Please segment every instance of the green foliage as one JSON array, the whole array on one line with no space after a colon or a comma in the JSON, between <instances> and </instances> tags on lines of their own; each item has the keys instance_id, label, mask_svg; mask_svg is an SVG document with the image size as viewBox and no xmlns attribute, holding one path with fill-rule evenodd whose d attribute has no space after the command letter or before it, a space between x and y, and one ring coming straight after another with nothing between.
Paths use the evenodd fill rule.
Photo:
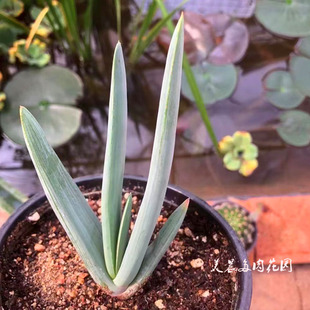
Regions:
<instances>
[{"instance_id":1,"label":"green foliage","mask_svg":"<svg viewBox=\"0 0 310 310\"><path fill-rule=\"evenodd\" d=\"M181 17L173 36L168 54L161 94L149 177L142 203L132 233L128 239L128 230L131 220L131 196L127 201L123 212L121 204L121 194L124 169L126 140L127 99L126 78L121 46L118 44L115 50L113 63L106 156L104 167L102 195L102 226L53 150L49 145L39 124L31 113L22 106L20 110L21 120L25 141L43 188L52 207L94 280L100 285L106 288L108 292L114 295L121 294L123 298L129 298L147 280L166 251L178 231L185 216L188 205L188 200L174 211L153 242L149 245L163 203L171 169L174 148L180 93L183 50L183 18Z\"/></svg>"},{"instance_id":2,"label":"green foliage","mask_svg":"<svg viewBox=\"0 0 310 310\"><path fill-rule=\"evenodd\" d=\"M282 113L280 117L280 123L277 127L277 131L281 138L287 143L298 147L305 146L309 145L310 141L310 115L305 112L296 110L293 110Z\"/></svg>"},{"instance_id":3,"label":"green foliage","mask_svg":"<svg viewBox=\"0 0 310 310\"><path fill-rule=\"evenodd\" d=\"M310 36L306 36L308 37L301 38L298 42L295 47L295 51L299 54L308 58L310 58Z\"/></svg>"},{"instance_id":4,"label":"green foliage","mask_svg":"<svg viewBox=\"0 0 310 310\"><path fill-rule=\"evenodd\" d=\"M236 233L243 245L247 249L252 245L253 241L253 234L255 230L255 225L253 220L250 215L247 211L237 204L230 202L224 202L215 205L215 209L220 213L222 217L226 220Z\"/></svg>"},{"instance_id":5,"label":"green foliage","mask_svg":"<svg viewBox=\"0 0 310 310\"><path fill-rule=\"evenodd\" d=\"M50 59L50 55L46 51L46 47L45 43L41 42L36 38L27 49L26 44L26 40L22 39L21 40L15 41L13 45L9 50L9 54L10 58L9 59L11 63L15 63L17 59L22 63L28 64L34 66L43 67L49 63Z\"/></svg>"},{"instance_id":6,"label":"green foliage","mask_svg":"<svg viewBox=\"0 0 310 310\"><path fill-rule=\"evenodd\" d=\"M308 81L310 74L310 59L306 57L300 56L293 56L292 58L291 56L289 67L290 65L290 71L294 82L296 86L302 94L306 96L310 96L310 83L308 83Z\"/></svg>"},{"instance_id":7,"label":"green foliage","mask_svg":"<svg viewBox=\"0 0 310 310\"><path fill-rule=\"evenodd\" d=\"M258 167L258 162L256 158L258 157L258 148L252 142L252 138L250 133L241 131L236 131L233 136L227 136L223 137L219 144L219 149L223 157L223 161L224 165L228 170L235 171L239 170L239 173L246 177L252 174L254 170Z\"/></svg>"},{"instance_id":8,"label":"green foliage","mask_svg":"<svg viewBox=\"0 0 310 310\"><path fill-rule=\"evenodd\" d=\"M276 34L282 35L288 37L297 37L306 36L310 35L310 2L307 0L296 0L292 1L282 0L259 0L256 5L255 16L267 29Z\"/></svg>"},{"instance_id":9,"label":"green foliage","mask_svg":"<svg viewBox=\"0 0 310 310\"><path fill-rule=\"evenodd\" d=\"M9 15L15 16L15 17L20 15L23 11L24 7L24 3L22 1L18 0L1 0L0 5L0 11L1 11Z\"/></svg>"},{"instance_id":10,"label":"green foliage","mask_svg":"<svg viewBox=\"0 0 310 310\"><path fill-rule=\"evenodd\" d=\"M7 107L0 115L1 126L5 134L14 142L20 144L24 144L24 141L18 115L19 106L23 105L29 109L35 116L44 129L48 141L54 146L59 146L69 140L77 131L80 125L82 111L72 106L76 103L77 98L81 96L83 88L82 81L75 73L68 69L54 65L39 69L28 69L20 72L13 77L7 84L4 90L7 97Z\"/></svg>"},{"instance_id":11,"label":"green foliage","mask_svg":"<svg viewBox=\"0 0 310 310\"><path fill-rule=\"evenodd\" d=\"M26 196L10 184L5 181L1 178L0 179L0 209L2 209L11 214L12 213L24 202L29 198Z\"/></svg>"},{"instance_id":12,"label":"green foliage","mask_svg":"<svg viewBox=\"0 0 310 310\"><path fill-rule=\"evenodd\" d=\"M236 68L231 64L219 66L205 62L198 65L193 66L192 69L196 81L201 93L204 104L211 104L215 102L229 97L233 92L236 86L237 82L238 74ZM183 95L189 99L194 101L195 99L187 79L183 77L182 82L182 91Z\"/></svg>"},{"instance_id":13,"label":"green foliage","mask_svg":"<svg viewBox=\"0 0 310 310\"><path fill-rule=\"evenodd\" d=\"M10 47L12 46L17 37L17 35L13 28L6 24L2 23L0 23L0 54L4 54L8 52Z\"/></svg>"},{"instance_id":14,"label":"green foliage","mask_svg":"<svg viewBox=\"0 0 310 310\"><path fill-rule=\"evenodd\" d=\"M305 98L305 96L299 91L294 82L290 73L286 71L282 70L271 71L271 72L267 74L263 81L266 92L266 96L270 102L274 105L279 108L286 109L294 108L300 105Z\"/></svg>"}]
</instances>

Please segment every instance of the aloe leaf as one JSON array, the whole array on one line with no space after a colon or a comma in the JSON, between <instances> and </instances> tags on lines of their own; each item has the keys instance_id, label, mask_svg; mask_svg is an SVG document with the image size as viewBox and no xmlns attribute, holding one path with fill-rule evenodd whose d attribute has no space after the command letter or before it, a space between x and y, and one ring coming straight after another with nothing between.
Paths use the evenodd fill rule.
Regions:
<instances>
[{"instance_id":1,"label":"aloe leaf","mask_svg":"<svg viewBox=\"0 0 310 310\"><path fill-rule=\"evenodd\" d=\"M29 198L10 184L5 181L1 178L0 179L0 209L2 209L11 214L24 202Z\"/></svg>"},{"instance_id":2,"label":"aloe leaf","mask_svg":"<svg viewBox=\"0 0 310 310\"><path fill-rule=\"evenodd\" d=\"M149 242L156 224L164 198L169 178L172 162L175 143L175 136L179 105L181 82L184 36L184 21L182 15L178 23L172 39L168 53L161 94L154 142L149 175L145 193L135 225L123 258L121 266L114 281L117 286L128 286L136 276L142 263Z\"/></svg>"},{"instance_id":3,"label":"aloe leaf","mask_svg":"<svg viewBox=\"0 0 310 310\"><path fill-rule=\"evenodd\" d=\"M108 285L111 290L115 288L109 277L104 263L102 241L101 226L98 219L87 203L84 197L62 164L60 160L45 138L43 130L29 111L25 108L21 107L20 112L22 127L27 147L45 193L56 215L84 263L87 269L95 281L100 285L104 286Z\"/></svg>"},{"instance_id":4,"label":"aloe leaf","mask_svg":"<svg viewBox=\"0 0 310 310\"><path fill-rule=\"evenodd\" d=\"M132 199L132 195L130 194L126 202L126 204L124 209L120 226L117 245L116 254L116 271L119 269L122 259L128 243L129 237L129 229L131 221L131 217Z\"/></svg>"},{"instance_id":5,"label":"aloe leaf","mask_svg":"<svg viewBox=\"0 0 310 310\"><path fill-rule=\"evenodd\" d=\"M127 111L127 97L126 76L125 67L121 45L119 42L115 49L112 70L109 110L109 118L107 140L103 175L102 194L102 225L103 243L105 255L105 261L109 275L113 278L115 277L116 247L121 217L121 203L124 171L126 147Z\"/></svg>"},{"instance_id":6,"label":"aloe leaf","mask_svg":"<svg viewBox=\"0 0 310 310\"><path fill-rule=\"evenodd\" d=\"M175 237L178 231L181 226L187 211L190 199L187 199L171 214L167 221L159 232L155 240L149 245L142 264L138 274L134 281L133 281L132 285L138 284L143 284L148 278L152 273L167 250Z\"/></svg>"}]
</instances>

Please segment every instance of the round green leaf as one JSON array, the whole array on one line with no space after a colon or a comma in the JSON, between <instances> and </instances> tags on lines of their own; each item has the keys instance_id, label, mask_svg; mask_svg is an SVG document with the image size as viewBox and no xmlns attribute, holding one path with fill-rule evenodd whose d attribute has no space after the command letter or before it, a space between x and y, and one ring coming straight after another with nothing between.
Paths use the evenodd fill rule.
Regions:
<instances>
[{"instance_id":1,"label":"round green leaf","mask_svg":"<svg viewBox=\"0 0 310 310\"><path fill-rule=\"evenodd\" d=\"M263 80L266 91L266 96L270 102L274 105L279 108L286 109L294 108L301 104L305 97L296 87L289 72L281 70L269 72Z\"/></svg>"},{"instance_id":2,"label":"round green leaf","mask_svg":"<svg viewBox=\"0 0 310 310\"><path fill-rule=\"evenodd\" d=\"M277 127L277 131L281 137L285 142L294 146L307 146L310 142L310 115L302 111L294 110L288 111L283 113L280 117L281 124Z\"/></svg>"},{"instance_id":3,"label":"round green leaf","mask_svg":"<svg viewBox=\"0 0 310 310\"><path fill-rule=\"evenodd\" d=\"M5 13L16 17L20 15L23 11L24 7L24 3L22 1L18 0L1 0L0 5L0 10Z\"/></svg>"},{"instance_id":4,"label":"round green leaf","mask_svg":"<svg viewBox=\"0 0 310 310\"><path fill-rule=\"evenodd\" d=\"M301 93L305 95L306 96L310 96L310 85L309 81L310 73L310 59L307 58L302 56L295 56L291 58L290 63L290 70L292 78L294 82L294 83Z\"/></svg>"},{"instance_id":5,"label":"round green leaf","mask_svg":"<svg viewBox=\"0 0 310 310\"><path fill-rule=\"evenodd\" d=\"M227 98L232 94L236 86L237 82L237 70L234 65L230 64L221 66L210 64L206 62L205 63L194 66L192 68L195 78L202 95L205 104L211 104L219 100ZM182 85L182 92L184 96L193 101L195 101L189 85L186 78L185 74L183 72Z\"/></svg>"},{"instance_id":6,"label":"round green leaf","mask_svg":"<svg viewBox=\"0 0 310 310\"><path fill-rule=\"evenodd\" d=\"M303 38L302 38L297 42L295 50L296 50L296 52L308 58L310 58L310 36L308 36Z\"/></svg>"},{"instance_id":7,"label":"round green leaf","mask_svg":"<svg viewBox=\"0 0 310 310\"><path fill-rule=\"evenodd\" d=\"M6 86L4 90L7 97L8 108L3 111L0 116L1 126L5 134L14 142L20 144L24 144L23 135L21 129L19 115L19 108L21 105L27 107L36 118L44 130L50 144L55 147L67 142L77 131L80 125L82 113L80 109L67 105L74 105L76 100L82 93L82 83L79 77L74 73L68 69L56 66L51 66L41 69L30 69L17 73Z\"/></svg>"},{"instance_id":8,"label":"round green leaf","mask_svg":"<svg viewBox=\"0 0 310 310\"><path fill-rule=\"evenodd\" d=\"M310 35L310 4L309 0L261 0L257 1L255 15L258 20L269 30L277 34L286 36L291 37L297 37Z\"/></svg>"}]
</instances>

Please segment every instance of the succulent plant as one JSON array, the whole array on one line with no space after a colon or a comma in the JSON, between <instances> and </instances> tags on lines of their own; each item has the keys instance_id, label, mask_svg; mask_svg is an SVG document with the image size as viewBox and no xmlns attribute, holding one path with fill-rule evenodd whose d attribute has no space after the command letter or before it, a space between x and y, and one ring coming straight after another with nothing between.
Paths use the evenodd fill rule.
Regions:
<instances>
[{"instance_id":1,"label":"succulent plant","mask_svg":"<svg viewBox=\"0 0 310 310\"><path fill-rule=\"evenodd\" d=\"M225 202L216 204L215 208L221 215L230 225L236 233L246 250L251 246L254 241L253 238L253 234L255 231L255 222L251 217L250 213L243 208L237 204L232 202Z\"/></svg>"},{"instance_id":2,"label":"succulent plant","mask_svg":"<svg viewBox=\"0 0 310 310\"><path fill-rule=\"evenodd\" d=\"M252 142L252 138L249 132L242 131L236 131L233 136L227 136L223 137L219 144L219 149L223 156L223 162L225 167L229 170L234 171L238 170L243 176L247 176L251 175L258 166L257 155L258 157L258 148Z\"/></svg>"},{"instance_id":3,"label":"succulent plant","mask_svg":"<svg viewBox=\"0 0 310 310\"><path fill-rule=\"evenodd\" d=\"M126 74L121 45L118 43L115 50L112 71L112 80L110 97L108 131L103 177L102 196L102 224L98 219L87 203L84 197L65 169L56 154L46 141L43 131L38 123L29 111L21 106L20 112L23 131L27 147L46 195L55 213L68 235L93 279L111 295L116 295L120 298L129 298L149 277L170 245L183 221L186 213L189 201L187 200L174 211L158 234L153 242L149 245L164 199L172 164L180 94L183 52L183 15L179 21L171 41L163 81L152 156L148 181L136 221L132 232L129 237L129 228L131 221L131 197L127 200L123 213L121 203L126 144L127 106Z\"/></svg>"},{"instance_id":4,"label":"succulent plant","mask_svg":"<svg viewBox=\"0 0 310 310\"><path fill-rule=\"evenodd\" d=\"M15 63L17 58L20 62L32 65L42 67L48 64L50 60L50 55L46 51L46 44L36 39L32 42L28 48L26 46L26 39L20 39L22 40L15 41L13 45L9 50L9 59L11 63Z\"/></svg>"}]
</instances>

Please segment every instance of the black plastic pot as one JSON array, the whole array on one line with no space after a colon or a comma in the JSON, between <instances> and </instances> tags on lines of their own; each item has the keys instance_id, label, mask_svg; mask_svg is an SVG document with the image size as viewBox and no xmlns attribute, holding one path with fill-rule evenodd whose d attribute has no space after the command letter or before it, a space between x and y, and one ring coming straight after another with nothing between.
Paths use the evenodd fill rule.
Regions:
<instances>
[{"instance_id":1,"label":"black plastic pot","mask_svg":"<svg viewBox=\"0 0 310 310\"><path fill-rule=\"evenodd\" d=\"M179 205L187 198L190 198L190 208L196 208L205 213L219 225L226 234L236 252L240 265L241 269L245 260L247 261L247 255L240 241L235 233L226 221L222 218L220 214L207 204L206 202L192 194L178 187L170 185L167 190L165 200L167 202ZM4 248L8 237L16 227L19 222L25 219L44 203L46 201L46 197L44 193L39 193L31 198L18 209L5 223L0 230L0 255ZM252 276L251 272L240 272L239 296L235 310L249 310L250 308L252 292ZM102 176L91 176L74 179L79 186L84 186L87 188L101 186L102 180ZM144 189L146 185L146 179L141 177L131 176L126 176L124 179L124 188L139 188Z\"/></svg>"}]
</instances>

